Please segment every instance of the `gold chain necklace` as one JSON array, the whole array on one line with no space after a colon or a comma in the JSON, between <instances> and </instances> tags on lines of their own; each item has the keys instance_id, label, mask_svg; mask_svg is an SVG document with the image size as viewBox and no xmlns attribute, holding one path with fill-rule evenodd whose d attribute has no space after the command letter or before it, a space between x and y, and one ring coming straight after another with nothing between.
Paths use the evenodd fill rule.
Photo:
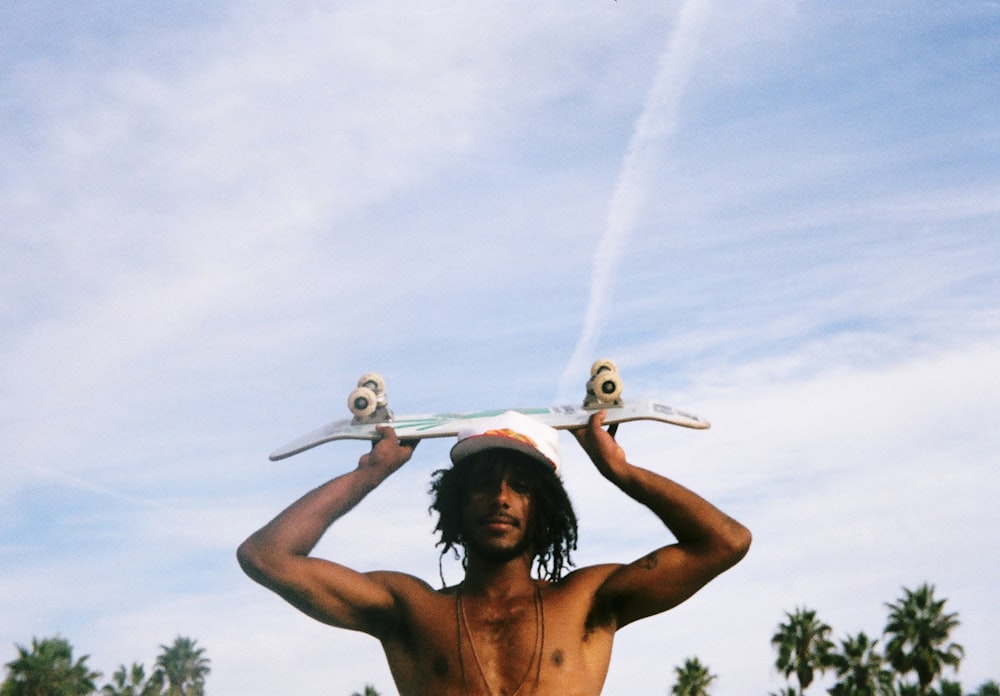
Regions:
<instances>
[{"instance_id":1,"label":"gold chain necklace","mask_svg":"<svg viewBox=\"0 0 1000 696\"><path fill-rule=\"evenodd\" d=\"M536 583L534 591L535 633L533 650L526 669L519 682L517 687L509 696L517 696L526 682L532 666L538 657L538 667L536 671L536 686L539 677L542 659L540 655L543 651L544 645L544 605L540 589ZM459 616L470 641L470 645L477 668L489 695L494 696L494 693L487 680L469 626L464 604L462 600L461 587L456 591L456 601ZM461 633L459 629L459 655L461 660Z\"/></svg>"}]
</instances>

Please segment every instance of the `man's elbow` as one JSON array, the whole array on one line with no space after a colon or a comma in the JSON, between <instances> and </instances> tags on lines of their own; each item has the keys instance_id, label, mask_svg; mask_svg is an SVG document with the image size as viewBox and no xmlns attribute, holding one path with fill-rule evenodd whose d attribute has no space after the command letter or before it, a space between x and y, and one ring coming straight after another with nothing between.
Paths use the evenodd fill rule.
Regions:
<instances>
[{"instance_id":1,"label":"man's elbow","mask_svg":"<svg viewBox=\"0 0 1000 696\"><path fill-rule=\"evenodd\" d=\"M716 574L722 573L740 562L748 552L753 539L749 529L729 517L723 526L715 530L704 549L711 559L710 564Z\"/></svg>"},{"instance_id":2,"label":"man's elbow","mask_svg":"<svg viewBox=\"0 0 1000 696\"><path fill-rule=\"evenodd\" d=\"M262 582L269 576L268 569L270 565L264 545L252 535L239 545L236 554L237 561L244 572L251 578L258 582Z\"/></svg>"},{"instance_id":3,"label":"man's elbow","mask_svg":"<svg viewBox=\"0 0 1000 696\"><path fill-rule=\"evenodd\" d=\"M730 528L725 536L725 543L726 553L730 566L734 565L744 558L748 552L752 542L752 534L748 528L734 520L731 524Z\"/></svg>"}]
</instances>

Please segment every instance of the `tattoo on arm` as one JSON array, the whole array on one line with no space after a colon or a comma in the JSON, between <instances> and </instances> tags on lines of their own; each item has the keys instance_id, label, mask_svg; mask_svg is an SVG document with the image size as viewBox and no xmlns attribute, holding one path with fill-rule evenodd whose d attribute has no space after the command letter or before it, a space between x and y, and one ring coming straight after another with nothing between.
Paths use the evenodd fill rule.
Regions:
<instances>
[{"instance_id":1,"label":"tattoo on arm","mask_svg":"<svg viewBox=\"0 0 1000 696\"><path fill-rule=\"evenodd\" d=\"M656 568L659 562L658 553L655 551L649 554L641 560L641 564L644 569L648 570L652 570Z\"/></svg>"}]
</instances>

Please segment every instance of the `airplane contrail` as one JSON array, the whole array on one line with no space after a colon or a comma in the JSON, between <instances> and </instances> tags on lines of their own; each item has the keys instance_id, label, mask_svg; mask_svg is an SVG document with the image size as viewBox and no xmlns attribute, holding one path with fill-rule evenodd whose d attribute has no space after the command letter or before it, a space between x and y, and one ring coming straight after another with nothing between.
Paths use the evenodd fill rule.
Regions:
<instances>
[{"instance_id":1,"label":"airplane contrail","mask_svg":"<svg viewBox=\"0 0 1000 696\"><path fill-rule=\"evenodd\" d=\"M150 507L164 509L170 509L165 505L157 501L127 494L73 475L32 464L21 466L59 484L119 500L143 507Z\"/></svg>"},{"instance_id":2,"label":"airplane contrail","mask_svg":"<svg viewBox=\"0 0 1000 696\"><path fill-rule=\"evenodd\" d=\"M575 392L581 392L589 362L601 356L594 355L613 294L614 286L623 251L647 196L649 183L659 158L661 143L676 131L679 108L699 46L710 4L707 0L686 0L680 8L676 24L658 61L656 76L645 98L643 109L636 122L608 209L607 226L594 255L591 276L589 298L581 334L560 381L558 400L562 402Z\"/></svg>"}]
</instances>

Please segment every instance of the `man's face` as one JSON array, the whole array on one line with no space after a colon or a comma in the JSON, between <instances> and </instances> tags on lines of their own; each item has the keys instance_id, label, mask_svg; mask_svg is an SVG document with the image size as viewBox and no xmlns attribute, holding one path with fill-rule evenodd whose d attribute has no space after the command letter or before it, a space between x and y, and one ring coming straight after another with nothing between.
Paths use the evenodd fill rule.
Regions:
<instances>
[{"instance_id":1,"label":"man's face","mask_svg":"<svg viewBox=\"0 0 1000 696\"><path fill-rule=\"evenodd\" d=\"M524 554L529 550L533 516L533 500L530 483L519 467L511 465L511 455L504 450L488 450L475 455L469 465L473 467L463 510L463 535L467 551L497 562L506 562Z\"/></svg>"}]
</instances>

